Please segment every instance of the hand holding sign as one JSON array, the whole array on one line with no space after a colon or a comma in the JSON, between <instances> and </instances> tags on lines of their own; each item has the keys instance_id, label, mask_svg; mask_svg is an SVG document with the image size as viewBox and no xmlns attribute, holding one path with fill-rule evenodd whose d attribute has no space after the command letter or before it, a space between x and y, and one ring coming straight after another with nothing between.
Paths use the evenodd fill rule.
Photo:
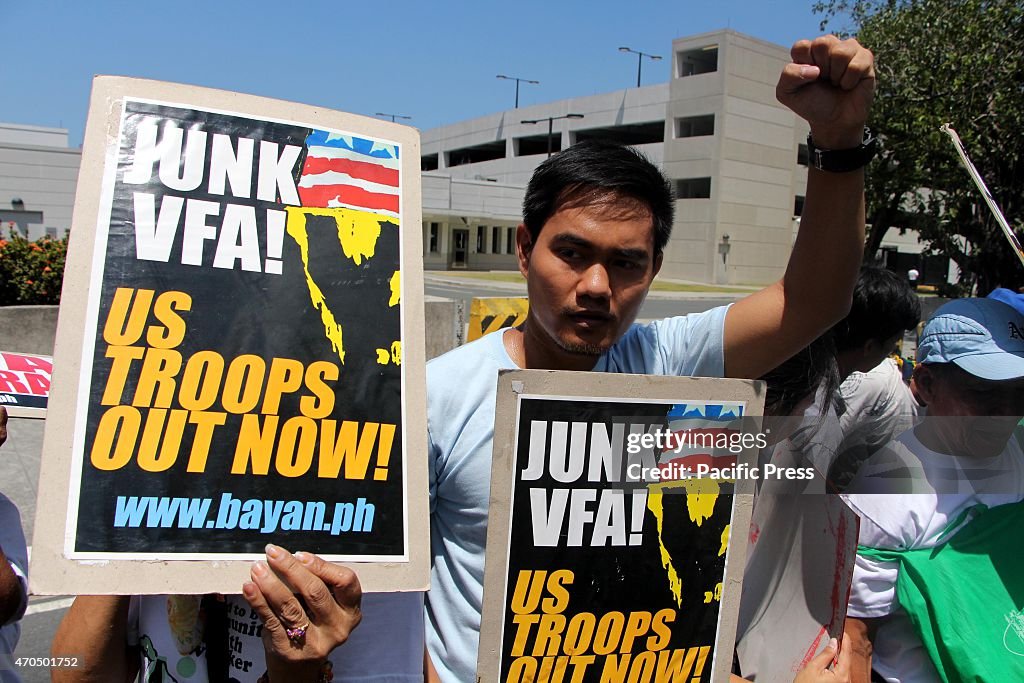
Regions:
<instances>
[{"instance_id":1,"label":"hand holding sign","mask_svg":"<svg viewBox=\"0 0 1024 683\"><path fill-rule=\"evenodd\" d=\"M849 647L844 647L838 654L837 663L833 669L828 668L836 657L838 646L837 640L833 638L825 649L811 660L800 672L793 683L815 683L851 681L851 656Z\"/></svg>"},{"instance_id":2,"label":"hand holding sign","mask_svg":"<svg viewBox=\"0 0 1024 683\"><path fill-rule=\"evenodd\" d=\"M243 595L264 622L263 639L271 680L298 680L297 673L308 669L314 679L331 651L346 641L350 633L360 623L362 591L359 580L354 571L327 562L312 554L301 552L294 555L277 546L267 545L267 563L259 562L253 566L252 581L243 585ZM275 677L275 670L282 673Z\"/></svg>"}]
</instances>

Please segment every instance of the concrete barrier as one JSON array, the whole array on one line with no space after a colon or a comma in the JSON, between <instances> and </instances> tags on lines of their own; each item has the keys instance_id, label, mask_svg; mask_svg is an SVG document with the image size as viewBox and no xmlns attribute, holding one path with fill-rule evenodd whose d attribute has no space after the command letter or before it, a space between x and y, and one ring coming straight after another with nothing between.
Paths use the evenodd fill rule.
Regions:
<instances>
[{"instance_id":1,"label":"concrete barrier","mask_svg":"<svg viewBox=\"0 0 1024 683\"><path fill-rule=\"evenodd\" d=\"M59 306L10 306L0 308L0 351L45 355L53 355L58 310ZM465 314L463 302L428 296L425 305L425 332L426 356L428 360L444 353L464 343L465 327Z\"/></svg>"},{"instance_id":2,"label":"concrete barrier","mask_svg":"<svg viewBox=\"0 0 1024 683\"><path fill-rule=\"evenodd\" d=\"M12 352L43 355L53 355L57 316L59 307L55 305L0 306L0 350Z\"/></svg>"},{"instance_id":3,"label":"concrete barrier","mask_svg":"<svg viewBox=\"0 0 1024 683\"><path fill-rule=\"evenodd\" d=\"M425 302L425 334L426 358L429 360L461 345L465 342L466 316L463 300L452 300L428 296Z\"/></svg>"}]
</instances>

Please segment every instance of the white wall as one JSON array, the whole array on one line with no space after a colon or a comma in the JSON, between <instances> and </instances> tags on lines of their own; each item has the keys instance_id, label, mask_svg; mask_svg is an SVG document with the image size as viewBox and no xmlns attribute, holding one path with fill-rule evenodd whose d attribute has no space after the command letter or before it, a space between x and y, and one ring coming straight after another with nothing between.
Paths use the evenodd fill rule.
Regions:
<instances>
[{"instance_id":1,"label":"white wall","mask_svg":"<svg viewBox=\"0 0 1024 683\"><path fill-rule=\"evenodd\" d=\"M522 200L525 190L524 186L449 177L445 172L427 172L422 175L423 197L423 248L425 268L432 270L447 269L453 265L453 229L464 229L468 231L468 246L464 267L469 270L511 270L516 268L515 255L507 253L507 231L514 228L520 221ZM438 251L430 252L430 228L432 223L437 223L439 228ZM479 226L484 226L484 251L477 251L477 231ZM493 252L493 227L499 227L498 253Z\"/></svg>"},{"instance_id":2,"label":"white wall","mask_svg":"<svg viewBox=\"0 0 1024 683\"><path fill-rule=\"evenodd\" d=\"M44 226L57 228L58 235L62 235L70 229L73 204L81 155L80 149L67 148L67 130L0 123L0 209L12 209L12 199L22 199L24 211L43 213L43 224L29 224L29 238L35 239L45 234Z\"/></svg>"}]
</instances>

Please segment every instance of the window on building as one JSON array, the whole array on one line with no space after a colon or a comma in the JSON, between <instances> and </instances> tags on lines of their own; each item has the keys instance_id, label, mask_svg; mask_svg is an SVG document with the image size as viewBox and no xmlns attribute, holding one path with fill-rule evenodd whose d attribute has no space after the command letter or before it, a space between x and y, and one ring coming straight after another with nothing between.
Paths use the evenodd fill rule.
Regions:
<instances>
[{"instance_id":1,"label":"window on building","mask_svg":"<svg viewBox=\"0 0 1024 683\"><path fill-rule=\"evenodd\" d=\"M515 254L515 228L509 227L506 234L506 254Z\"/></svg>"},{"instance_id":2,"label":"window on building","mask_svg":"<svg viewBox=\"0 0 1024 683\"><path fill-rule=\"evenodd\" d=\"M656 121L641 123L588 129L575 131L573 134L575 142L580 142L586 140L600 140L612 142L624 145L637 145L659 143L664 142L664 134L665 125L664 121Z\"/></svg>"},{"instance_id":3,"label":"window on building","mask_svg":"<svg viewBox=\"0 0 1024 683\"><path fill-rule=\"evenodd\" d=\"M676 180L676 199L710 198L711 194L711 177L703 177L701 178L689 178Z\"/></svg>"},{"instance_id":4,"label":"window on building","mask_svg":"<svg viewBox=\"0 0 1024 683\"><path fill-rule=\"evenodd\" d=\"M549 152L554 153L561 151L561 141L562 137L560 132L554 132L550 137L550 149L549 147L548 134L527 136L515 138L515 148L518 156L542 155Z\"/></svg>"},{"instance_id":5,"label":"window on building","mask_svg":"<svg viewBox=\"0 0 1024 683\"><path fill-rule=\"evenodd\" d=\"M500 140L479 145L446 151L447 166L451 167L505 158L506 154L506 144L504 140Z\"/></svg>"},{"instance_id":6,"label":"window on building","mask_svg":"<svg viewBox=\"0 0 1024 683\"><path fill-rule=\"evenodd\" d=\"M809 166L809 150L807 144L801 143L798 146L797 163L801 166Z\"/></svg>"},{"instance_id":7,"label":"window on building","mask_svg":"<svg viewBox=\"0 0 1024 683\"><path fill-rule=\"evenodd\" d=\"M439 168L439 154L421 155L421 171L433 171Z\"/></svg>"},{"instance_id":8,"label":"window on building","mask_svg":"<svg viewBox=\"0 0 1024 683\"><path fill-rule=\"evenodd\" d=\"M481 254L486 253L486 226L479 225L481 226L477 226L476 243L476 253Z\"/></svg>"},{"instance_id":9,"label":"window on building","mask_svg":"<svg viewBox=\"0 0 1024 683\"><path fill-rule=\"evenodd\" d=\"M797 217L802 216L804 206L805 198L804 196L796 195L794 203L794 216Z\"/></svg>"},{"instance_id":10,"label":"window on building","mask_svg":"<svg viewBox=\"0 0 1024 683\"><path fill-rule=\"evenodd\" d=\"M429 229L429 253L439 253L440 223L432 222Z\"/></svg>"},{"instance_id":11,"label":"window on building","mask_svg":"<svg viewBox=\"0 0 1024 683\"><path fill-rule=\"evenodd\" d=\"M501 226L495 226L492 228L491 253L496 254L501 253Z\"/></svg>"},{"instance_id":12,"label":"window on building","mask_svg":"<svg viewBox=\"0 0 1024 683\"><path fill-rule=\"evenodd\" d=\"M677 137L682 138L706 136L714 135L715 129L715 118L714 114L681 118L676 120L677 124Z\"/></svg>"},{"instance_id":13,"label":"window on building","mask_svg":"<svg viewBox=\"0 0 1024 683\"><path fill-rule=\"evenodd\" d=\"M718 45L710 45L704 47L685 51L677 53L677 73L680 78L718 71Z\"/></svg>"}]
</instances>

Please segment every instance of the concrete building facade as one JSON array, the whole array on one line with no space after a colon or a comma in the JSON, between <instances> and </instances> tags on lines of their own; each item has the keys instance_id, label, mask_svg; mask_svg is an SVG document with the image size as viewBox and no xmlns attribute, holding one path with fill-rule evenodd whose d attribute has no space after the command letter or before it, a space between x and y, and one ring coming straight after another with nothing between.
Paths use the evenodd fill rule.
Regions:
<instances>
[{"instance_id":1,"label":"concrete building facade","mask_svg":"<svg viewBox=\"0 0 1024 683\"><path fill-rule=\"evenodd\" d=\"M80 161L81 150L68 147L68 133L67 129L0 123L0 228L3 235L15 230L22 235L34 240L46 235L56 237L65 235L70 228L72 211Z\"/></svg>"},{"instance_id":2,"label":"concrete building facade","mask_svg":"<svg viewBox=\"0 0 1024 683\"><path fill-rule=\"evenodd\" d=\"M788 49L727 30L674 40L663 170L676 184L677 213L672 242L666 250L664 272L671 277L719 283L766 283L780 278L791 250L795 219L799 216L807 173L799 152L808 132L807 124L775 100L775 88L781 70L789 60Z\"/></svg>"},{"instance_id":3,"label":"concrete building facade","mask_svg":"<svg viewBox=\"0 0 1024 683\"><path fill-rule=\"evenodd\" d=\"M790 60L788 48L729 30L722 30L673 40L668 83L518 108L424 131L422 135L422 167L425 173L506 185L510 194L527 183L535 167L551 153L592 137L632 144L661 168L673 182L677 198L673 236L666 249L663 276L722 284L765 284L780 277L786 265L802 212L807 175L806 123L777 101L774 90L782 68ZM922 247L913 232L890 230L882 246L884 261L897 269L921 260ZM511 253L502 259L488 251L488 258L469 258L468 268L516 268ZM456 223L435 222L442 245L456 243L447 231L463 229ZM499 216L514 224L519 213ZM427 267L438 267L442 261L437 259Z\"/></svg>"},{"instance_id":4,"label":"concrete building facade","mask_svg":"<svg viewBox=\"0 0 1024 683\"><path fill-rule=\"evenodd\" d=\"M779 278L788 258L807 177L801 151L808 131L805 123L775 100L775 86L781 69L789 60L788 49L728 30L675 39L672 46L671 77L667 83L524 107L422 132L423 168L426 172L524 186L537 164L546 158L549 150L556 152L584 139L601 138L633 145L661 167L674 184L677 197L676 218L662 273L669 277L717 283L765 283Z\"/></svg>"},{"instance_id":5,"label":"concrete building facade","mask_svg":"<svg viewBox=\"0 0 1024 683\"><path fill-rule=\"evenodd\" d=\"M518 223L524 187L484 180L457 178L441 173L424 172L422 176L423 202L423 242L424 268L432 270L501 270L514 268L514 232Z\"/></svg>"}]
</instances>

